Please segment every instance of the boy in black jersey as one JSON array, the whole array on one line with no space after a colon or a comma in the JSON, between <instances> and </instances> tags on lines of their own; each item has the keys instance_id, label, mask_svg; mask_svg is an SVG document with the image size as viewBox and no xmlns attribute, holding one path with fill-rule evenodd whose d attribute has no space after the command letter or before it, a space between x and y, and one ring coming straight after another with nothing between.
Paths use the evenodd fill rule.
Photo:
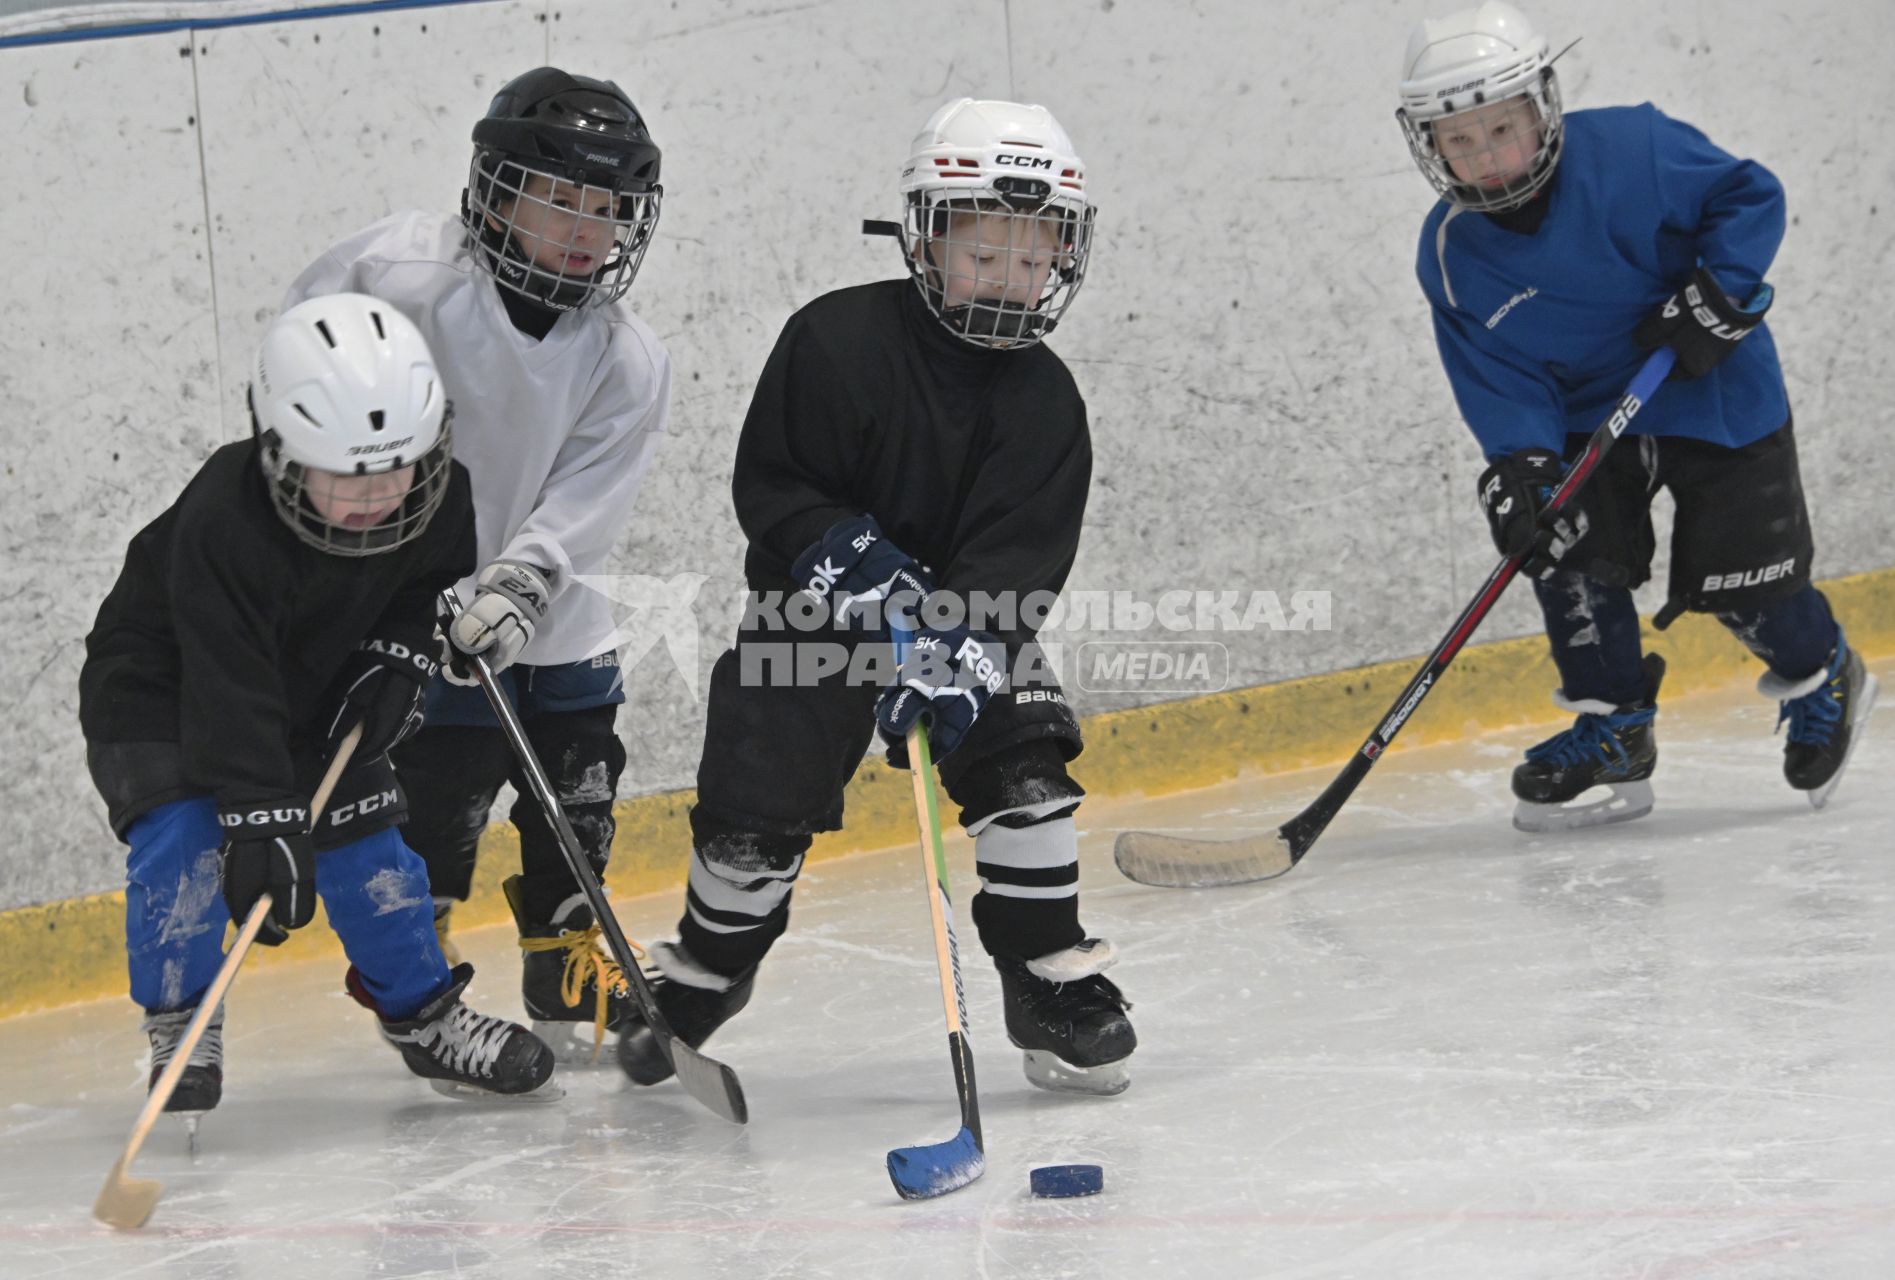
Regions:
<instances>
[{"instance_id":1,"label":"boy in black jersey","mask_svg":"<svg viewBox=\"0 0 1895 1280\"><path fill-rule=\"evenodd\" d=\"M972 901L973 920L1002 977L1009 1037L1027 1053L1027 1077L1043 1087L1119 1093L1136 1040L1121 992L1102 972L1114 959L1109 943L1088 937L1078 921L1075 810L1084 793L1065 768L1082 748L1078 726L1034 643L1034 607L1061 589L1076 553L1092 463L1085 407L1064 364L1043 344L1082 283L1093 227L1083 165L1066 133L1043 107L962 99L937 110L915 142L901 184L908 212L899 234L911 277L830 292L791 317L761 375L742 431L732 483L754 606L712 675L687 899L677 941L656 946L657 998L678 1034L697 1045L748 1001L758 964L787 923L790 893L814 833L841 827L843 792L878 727L900 765L905 731L925 714L942 778L976 844L981 890ZM670 1068L642 1024L621 1038L622 1065L641 1084L665 1078ZM915 621L915 645L898 675L887 660L891 596ZM774 608L800 591L828 607L821 633L795 632Z\"/></svg>"},{"instance_id":2,"label":"boy in black jersey","mask_svg":"<svg viewBox=\"0 0 1895 1280\"><path fill-rule=\"evenodd\" d=\"M259 940L274 946L311 919L318 893L352 963L348 985L413 1071L445 1092L529 1093L552 1075L551 1052L525 1029L471 1012L460 1000L472 966L448 970L436 939L425 869L395 831L406 810L386 752L418 725L422 688L435 670L434 600L473 566L474 524L467 472L449 458L448 403L425 339L393 306L356 293L315 298L279 315L262 338L251 389L254 438L217 449L173 505L132 539L122 574L97 614L79 684L89 766L116 833L129 845L126 930L132 997L145 1009L155 1082L222 961L226 923L244 920L265 892L272 900ZM195 1114L215 1106L221 1095L222 1009L198 1044L167 1109ZM359 724L363 734L313 830L310 796L344 738Z\"/></svg>"}]
</instances>

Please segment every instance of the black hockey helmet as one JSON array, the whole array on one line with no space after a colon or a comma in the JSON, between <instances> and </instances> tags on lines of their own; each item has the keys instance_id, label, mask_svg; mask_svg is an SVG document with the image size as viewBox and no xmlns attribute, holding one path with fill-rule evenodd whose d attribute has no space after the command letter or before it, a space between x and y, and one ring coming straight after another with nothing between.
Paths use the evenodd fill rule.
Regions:
<instances>
[{"instance_id":1,"label":"black hockey helmet","mask_svg":"<svg viewBox=\"0 0 1895 1280\"><path fill-rule=\"evenodd\" d=\"M473 130L474 155L461 210L483 261L500 284L559 310L611 303L628 291L657 222L662 189L659 180L661 154L636 106L617 84L542 66L505 83ZM607 228L611 245L601 243Z\"/></svg>"}]
</instances>

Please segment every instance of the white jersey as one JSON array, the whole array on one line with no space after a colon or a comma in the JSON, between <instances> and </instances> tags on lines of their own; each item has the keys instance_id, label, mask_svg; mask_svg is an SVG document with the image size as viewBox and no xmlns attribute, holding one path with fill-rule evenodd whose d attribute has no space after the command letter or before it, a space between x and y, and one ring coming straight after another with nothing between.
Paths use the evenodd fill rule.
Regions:
<instances>
[{"instance_id":1,"label":"white jersey","mask_svg":"<svg viewBox=\"0 0 1895 1280\"><path fill-rule=\"evenodd\" d=\"M283 302L285 309L309 297L347 291L371 294L394 305L426 335L453 405L452 452L471 475L481 563L516 560L549 571L554 600L519 661L548 666L585 659L611 648L614 625L607 596L575 583L575 575L601 575L667 427L670 389L669 354L648 326L622 306L563 313L542 341L514 327L492 280L468 250L459 220L416 212L389 217L335 244L296 279ZM459 587L464 602L472 598L472 577Z\"/></svg>"}]
</instances>

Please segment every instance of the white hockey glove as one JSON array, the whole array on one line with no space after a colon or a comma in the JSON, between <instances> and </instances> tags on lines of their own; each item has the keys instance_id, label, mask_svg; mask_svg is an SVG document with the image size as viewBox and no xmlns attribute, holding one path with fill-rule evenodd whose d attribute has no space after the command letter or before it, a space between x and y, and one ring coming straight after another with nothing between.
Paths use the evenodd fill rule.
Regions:
<instances>
[{"instance_id":1,"label":"white hockey glove","mask_svg":"<svg viewBox=\"0 0 1895 1280\"><path fill-rule=\"evenodd\" d=\"M447 639L457 655L483 655L495 673L512 664L526 647L550 605L551 588L543 570L517 562L497 561L487 566L477 578L475 600L448 626ZM455 671L456 683L473 683L464 671Z\"/></svg>"}]
</instances>

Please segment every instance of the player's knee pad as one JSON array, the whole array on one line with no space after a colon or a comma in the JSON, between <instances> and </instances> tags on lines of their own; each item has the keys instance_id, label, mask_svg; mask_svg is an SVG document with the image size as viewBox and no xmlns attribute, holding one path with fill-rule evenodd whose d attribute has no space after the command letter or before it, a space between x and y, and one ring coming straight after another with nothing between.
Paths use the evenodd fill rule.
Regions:
<instances>
[{"instance_id":1,"label":"player's knee pad","mask_svg":"<svg viewBox=\"0 0 1895 1280\"><path fill-rule=\"evenodd\" d=\"M130 824L126 833L131 849L127 864L126 941L133 999L146 1009L172 1009L189 1006L208 983L222 960L222 941L229 918L220 889L219 850L222 838L213 801L202 797L168 803L141 815Z\"/></svg>"},{"instance_id":2,"label":"player's knee pad","mask_svg":"<svg viewBox=\"0 0 1895 1280\"><path fill-rule=\"evenodd\" d=\"M1017 830L1071 815L1086 792L1067 772L1065 744L1053 739L1040 737L976 759L947 788L961 808L960 823L976 839L995 826Z\"/></svg>"},{"instance_id":3,"label":"player's knee pad","mask_svg":"<svg viewBox=\"0 0 1895 1280\"><path fill-rule=\"evenodd\" d=\"M609 858L616 827L613 811L617 786L626 762L626 750L615 729L616 704L542 715L526 723L528 738L578 842L595 870L602 872ZM513 813L524 843L531 837L536 847L550 843L553 836L528 789L518 787L525 778L516 776L516 787L523 791Z\"/></svg>"},{"instance_id":4,"label":"player's knee pad","mask_svg":"<svg viewBox=\"0 0 1895 1280\"><path fill-rule=\"evenodd\" d=\"M759 878L794 878L812 841L812 835L764 832L720 816L700 804L692 809L690 817L694 844L694 860L719 877L738 884Z\"/></svg>"},{"instance_id":5,"label":"player's knee pad","mask_svg":"<svg viewBox=\"0 0 1895 1280\"><path fill-rule=\"evenodd\" d=\"M787 924L790 896L812 839L811 835L760 832L723 819L699 805L691 814L695 848L688 876L685 914L680 923L680 937L697 960L719 973L736 974L759 962Z\"/></svg>"}]
</instances>

